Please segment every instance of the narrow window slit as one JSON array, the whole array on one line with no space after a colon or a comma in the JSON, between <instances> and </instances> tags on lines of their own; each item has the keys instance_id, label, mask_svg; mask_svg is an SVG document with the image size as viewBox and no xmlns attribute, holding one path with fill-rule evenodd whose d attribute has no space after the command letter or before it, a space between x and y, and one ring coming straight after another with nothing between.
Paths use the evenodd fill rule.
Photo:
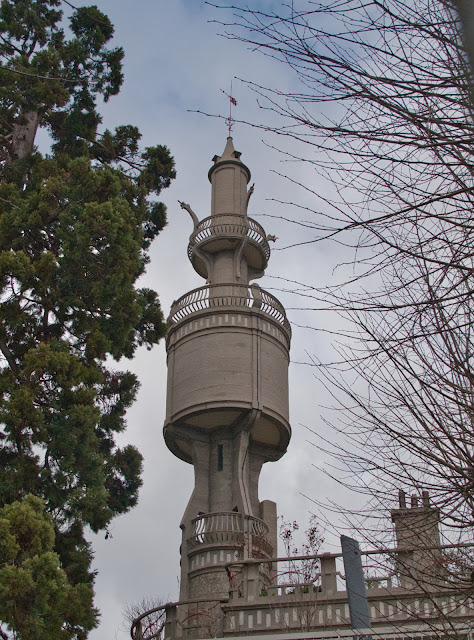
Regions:
<instances>
[{"instance_id":1,"label":"narrow window slit","mask_svg":"<svg viewBox=\"0 0 474 640\"><path fill-rule=\"evenodd\" d=\"M223 468L223 445L219 443L217 453L217 470L222 472Z\"/></svg>"}]
</instances>

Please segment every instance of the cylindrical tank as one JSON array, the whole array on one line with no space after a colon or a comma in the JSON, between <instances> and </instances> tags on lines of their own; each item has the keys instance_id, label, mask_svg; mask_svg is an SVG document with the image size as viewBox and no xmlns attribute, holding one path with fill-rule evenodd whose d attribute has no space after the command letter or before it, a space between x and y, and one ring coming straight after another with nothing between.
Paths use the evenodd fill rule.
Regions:
<instances>
[{"instance_id":1,"label":"cylindrical tank","mask_svg":"<svg viewBox=\"0 0 474 640\"><path fill-rule=\"evenodd\" d=\"M266 306L257 298L252 298L252 288L234 285L226 287L204 287L188 294L190 314L180 319L175 316L186 313L186 301L175 303L175 315L171 314L171 325L167 340L168 364L168 387L165 438L170 450L183 459L191 463L189 448L174 432L173 425L195 426L199 429L210 430L234 424L244 412L255 409L259 414L251 429L252 440L269 448L269 459L279 458L286 449L290 435L288 399L288 375L290 332L288 323L277 300L264 291ZM200 302L205 308L193 310L199 303L194 300L201 292L206 292L218 291ZM276 317L263 310L262 305L275 313Z\"/></svg>"}]
</instances>

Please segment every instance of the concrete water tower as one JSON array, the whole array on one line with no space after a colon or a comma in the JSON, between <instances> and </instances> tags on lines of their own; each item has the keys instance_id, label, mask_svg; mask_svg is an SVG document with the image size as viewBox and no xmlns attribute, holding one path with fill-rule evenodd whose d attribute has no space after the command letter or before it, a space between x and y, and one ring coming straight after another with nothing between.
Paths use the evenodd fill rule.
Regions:
<instances>
[{"instance_id":1,"label":"concrete water tower","mask_svg":"<svg viewBox=\"0 0 474 640\"><path fill-rule=\"evenodd\" d=\"M209 177L212 187L211 215L200 222L188 204L180 203L191 215L194 225L188 248L188 256L195 271L207 281L205 285L186 294L172 305L167 340L168 376L167 405L164 434L167 447L178 457L194 466L195 486L182 520L181 574L180 601L201 598L217 599L228 592L229 580L223 564L238 560L276 555L276 504L270 501L258 501L258 480L263 463L277 460L285 453L291 434L288 412L288 371L291 330L283 307L277 299L257 285L249 283L263 275L270 256L269 238L261 226L246 214L253 187L249 189L250 171L242 162L230 136L222 155L214 157Z\"/></svg>"},{"instance_id":2,"label":"concrete water tower","mask_svg":"<svg viewBox=\"0 0 474 640\"><path fill-rule=\"evenodd\" d=\"M258 499L258 480L262 464L282 457L291 436L288 420L288 371L290 329L283 307L273 296L249 282L263 275L270 253L267 236L260 225L247 216L250 174L229 138L223 154L215 157L209 176L212 186L212 215L200 221L188 205L181 203L195 222L187 253L195 269L208 283L184 296L172 305L167 341L168 363L168 397L164 434L168 447L177 456L195 467L195 487L182 519L181 588L179 602L162 604L136 617L130 630L133 640L191 640L217 638L253 637L333 640L375 636L389 640L429 640L455 637L459 640L471 638L474 615L471 572L441 548L438 509L431 506L425 491L420 505L415 494L408 508L405 493L401 490L399 508L391 511L396 537L396 548L361 551L350 543L349 571L367 555L367 598L361 611L362 577L356 587L338 568L340 553L326 553L306 558L312 562L320 561L319 571L304 579L287 571L288 558L276 558L276 504ZM363 629L353 627L362 618Z\"/></svg>"}]
</instances>

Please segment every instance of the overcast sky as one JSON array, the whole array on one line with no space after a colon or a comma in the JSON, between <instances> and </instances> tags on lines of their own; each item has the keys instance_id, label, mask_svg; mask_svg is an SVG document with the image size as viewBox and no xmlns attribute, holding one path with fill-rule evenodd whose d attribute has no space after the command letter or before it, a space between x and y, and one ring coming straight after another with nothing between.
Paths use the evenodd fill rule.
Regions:
<instances>
[{"instance_id":1,"label":"overcast sky","mask_svg":"<svg viewBox=\"0 0 474 640\"><path fill-rule=\"evenodd\" d=\"M103 107L104 125L110 128L127 123L138 125L143 135L143 145L167 144L175 158L178 177L161 196L168 208L169 224L153 244L149 268L142 284L157 289L166 316L173 300L205 282L193 271L185 251L192 225L188 215L178 207L178 198L190 204L201 219L210 214L210 186L207 176L212 157L224 150L227 133L224 121L189 112L195 110L225 115L229 105L221 90L228 91L233 76L284 88L292 87L293 78L284 67L218 35L220 27L211 20L221 17L201 0L96 0L97 6L109 16L115 26L115 44L125 48L125 80L122 92ZM92 537L97 573L96 604L101 612L101 624L90 636L91 640L121 640L130 636L122 629L122 607L146 596L174 600L178 593L180 520L193 487L193 467L175 458L166 448L161 435L165 410L166 371L164 342L149 353L142 350L133 361L119 364L136 372L141 380L141 392L128 417L128 428L119 441L136 445L145 457L144 483L138 506L130 513L113 521L110 530L113 536L106 541L103 533ZM283 248L311 236L302 236L302 229L262 215L275 213L284 216L285 209L277 210L269 198L282 200L304 198L301 192L292 193L289 184L274 173L288 170L299 179L310 181L314 179L304 166L282 164L282 158L272 149L261 131L236 125L233 133L234 145L251 171L256 190L248 211L268 232L279 237L261 286L274 292L287 308L290 321L300 325L326 325L330 320L293 307L306 307L306 301L276 290L282 287L281 277L318 284L332 277L333 248L317 244L290 249ZM260 483L260 499L274 499L285 518L305 523L314 506L304 495L320 499L339 490L321 470L324 460L304 424L322 432L324 428L320 416L324 393L307 364L311 355L324 359L329 354L327 336L294 327L290 371L290 418L294 434L287 454L277 463L265 464ZM237 101L236 117L246 120L263 120L254 96L240 83L234 80L234 94ZM334 550L330 543L324 550Z\"/></svg>"}]
</instances>

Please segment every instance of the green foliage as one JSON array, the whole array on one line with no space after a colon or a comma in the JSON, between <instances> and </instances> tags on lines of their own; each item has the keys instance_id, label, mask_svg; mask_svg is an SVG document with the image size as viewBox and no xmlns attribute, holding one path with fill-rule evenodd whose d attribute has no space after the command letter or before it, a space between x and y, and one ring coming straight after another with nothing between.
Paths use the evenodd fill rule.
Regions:
<instances>
[{"instance_id":1,"label":"green foliage","mask_svg":"<svg viewBox=\"0 0 474 640\"><path fill-rule=\"evenodd\" d=\"M116 447L114 436L125 428L125 413L137 394L138 382L133 374L110 369L110 359L132 358L138 346L152 347L165 334L165 325L156 292L135 287L148 261L147 248L166 223L166 206L154 199L175 178L174 161L165 145L139 150L140 131L132 125L118 126L115 131L98 132L101 118L96 108L97 97L106 100L120 91L123 50L107 48L114 31L109 19L94 6L77 9L71 16L69 31L65 32L59 0L1 0L0 15L0 508L31 494L41 497L54 522L56 555L44 557L44 570L51 572L59 557L61 569L73 586L91 587L94 575L90 571L91 551L84 539L84 527L104 531L114 516L127 511L137 502L142 458L134 446ZM40 154L34 144L38 128L46 128L54 141L49 155ZM15 627L15 620L7 618L21 638L34 637Z\"/></svg>"},{"instance_id":2,"label":"green foliage","mask_svg":"<svg viewBox=\"0 0 474 640\"><path fill-rule=\"evenodd\" d=\"M71 584L65 572L61 567L58 555L53 550L55 535L51 517L45 513L43 502L38 498L31 495L0 509L0 620L23 640L79 639L86 638L88 629L94 628L97 614L92 605L92 588L85 584Z\"/></svg>"}]
</instances>

